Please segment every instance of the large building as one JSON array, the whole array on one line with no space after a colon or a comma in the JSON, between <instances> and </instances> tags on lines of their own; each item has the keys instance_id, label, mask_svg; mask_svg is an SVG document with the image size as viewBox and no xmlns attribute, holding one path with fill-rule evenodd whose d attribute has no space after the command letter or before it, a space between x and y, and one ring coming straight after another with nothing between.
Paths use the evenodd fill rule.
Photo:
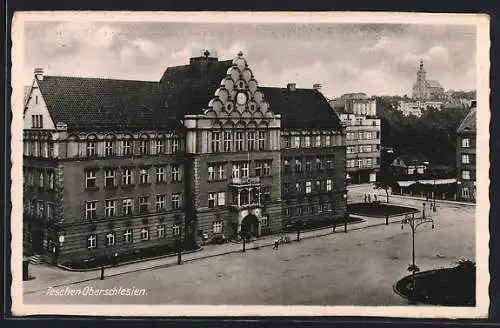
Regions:
<instances>
[{"instance_id":1,"label":"large building","mask_svg":"<svg viewBox=\"0 0 500 328\"><path fill-rule=\"evenodd\" d=\"M444 100L446 96L445 97L444 89L437 80L426 80L426 72L424 68L423 60L420 60L420 64L419 68L417 72L417 79L413 87L413 98L420 100L431 100L433 101Z\"/></svg>"},{"instance_id":2,"label":"large building","mask_svg":"<svg viewBox=\"0 0 500 328\"><path fill-rule=\"evenodd\" d=\"M456 161L457 169L457 199L467 201L476 201L476 110L476 102L473 100L471 109L459 126L457 130L457 157Z\"/></svg>"},{"instance_id":3,"label":"large building","mask_svg":"<svg viewBox=\"0 0 500 328\"><path fill-rule=\"evenodd\" d=\"M347 196L345 177L345 132L338 117L318 90L297 88L292 82L285 88L259 86L242 53L233 60L220 61L207 51L202 56L191 58L188 65L167 68L160 81L152 82L73 77L44 76L43 70L37 68L24 111L24 224L24 253L40 255L47 262L87 261L112 254L129 254L148 249L173 246L182 239L184 246L207 242L222 236L255 235L277 233L287 227L316 221L329 222L343 217L346 210Z\"/></svg>"},{"instance_id":4,"label":"large building","mask_svg":"<svg viewBox=\"0 0 500 328\"><path fill-rule=\"evenodd\" d=\"M377 106L376 99L366 97L365 94L356 93L347 95L342 99L341 105L337 102L330 102L331 106L336 106L340 119L346 128L346 166L347 178L352 183L360 183L375 182L377 178L377 174L380 170L380 146L381 124L380 119L377 115Z\"/></svg>"}]
</instances>

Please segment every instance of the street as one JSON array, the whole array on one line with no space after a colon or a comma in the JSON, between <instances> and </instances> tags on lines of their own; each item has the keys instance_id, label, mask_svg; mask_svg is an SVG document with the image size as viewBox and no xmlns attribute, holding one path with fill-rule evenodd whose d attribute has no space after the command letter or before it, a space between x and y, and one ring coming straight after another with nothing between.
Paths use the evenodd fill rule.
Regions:
<instances>
[{"instance_id":1,"label":"street","mask_svg":"<svg viewBox=\"0 0 500 328\"><path fill-rule=\"evenodd\" d=\"M189 262L181 265L124 274L100 280L93 280L68 286L74 290L116 288L126 288L145 289L145 294L134 296L62 296L48 295L46 290L24 295L24 303L117 304L223 304L246 305L406 305L406 301L393 292L393 283L409 273L405 270L411 262L411 229L396 222L387 226L383 225L333 234L281 245L277 251L269 247ZM475 259L474 206L439 204L437 213L432 213L436 223L435 230L428 225L420 226L416 234L416 263L422 271L435 268L454 266L459 259ZM393 200L398 204L418 207L419 201ZM367 218L375 223L382 219ZM360 193L354 189L350 195Z\"/></svg>"}]
</instances>

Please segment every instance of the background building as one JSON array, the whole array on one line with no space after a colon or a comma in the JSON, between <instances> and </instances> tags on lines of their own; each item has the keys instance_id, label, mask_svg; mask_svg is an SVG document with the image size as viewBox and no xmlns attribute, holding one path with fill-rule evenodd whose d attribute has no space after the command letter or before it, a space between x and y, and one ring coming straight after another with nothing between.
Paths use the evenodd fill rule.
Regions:
<instances>
[{"instance_id":1,"label":"background building","mask_svg":"<svg viewBox=\"0 0 500 328\"><path fill-rule=\"evenodd\" d=\"M445 99L444 89L438 81L430 80L426 80L426 72L424 68L424 64L421 58L419 69L417 72L417 77L416 82L413 86L413 98L421 100L441 100Z\"/></svg>"},{"instance_id":2,"label":"background building","mask_svg":"<svg viewBox=\"0 0 500 328\"><path fill-rule=\"evenodd\" d=\"M380 169L380 142L381 126L380 119L377 115L377 106L376 99L368 98L360 94L350 94L344 98L344 107L338 107L335 109L339 112L339 116L346 129L346 165L347 177L351 183L358 183L375 182L377 178L377 173Z\"/></svg>"},{"instance_id":3,"label":"background building","mask_svg":"<svg viewBox=\"0 0 500 328\"><path fill-rule=\"evenodd\" d=\"M475 201L476 197L476 110L476 101L473 101L471 110L460 124L457 130L457 199L467 201Z\"/></svg>"},{"instance_id":4,"label":"background building","mask_svg":"<svg viewBox=\"0 0 500 328\"><path fill-rule=\"evenodd\" d=\"M44 76L43 71L37 68L24 111L24 252L38 255L49 262L87 261L106 258L115 253L121 258L182 246L187 247L221 238L276 233L287 227L342 219L346 210L345 159L345 132L338 117L318 89L298 89L291 83L286 88L260 87L241 52L234 60L220 61L207 51L202 56L191 58L188 65L167 68L159 82L132 81L71 77Z\"/></svg>"}]
</instances>

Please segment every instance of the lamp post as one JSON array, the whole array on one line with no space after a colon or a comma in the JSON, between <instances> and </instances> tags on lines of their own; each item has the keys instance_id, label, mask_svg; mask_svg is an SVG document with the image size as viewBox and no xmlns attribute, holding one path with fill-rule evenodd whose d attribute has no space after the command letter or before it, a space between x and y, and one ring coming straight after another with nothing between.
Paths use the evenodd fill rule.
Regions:
<instances>
[{"instance_id":1,"label":"lamp post","mask_svg":"<svg viewBox=\"0 0 500 328\"><path fill-rule=\"evenodd\" d=\"M416 301L416 284L415 273L421 270L416 266L415 261L415 234L417 227L425 223L432 223L432 229L434 229L434 220L431 218L425 218L425 202L424 204L424 210L423 214L421 218L415 218L415 214L407 215L401 222L401 229L402 231L405 224L410 226L412 234L412 264L408 267L408 271L412 272L413 288L413 300Z\"/></svg>"},{"instance_id":2,"label":"lamp post","mask_svg":"<svg viewBox=\"0 0 500 328\"><path fill-rule=\"evenodd\" d=\"M433 212L436 212L436 176L434 170L433 173Z\"/></svg>"},{"instance_id":3,"label":"lamp post","mask_svg":"<svg viewBox=\"0 0 500 328\"><path fill-rule=\"evenodd\" d=\"M347 210L347 205L348 201L347 196L347 190L346 192L343 196L345 200L346 206L346 212L344 214L344 232L347 233L347 224L349 216L349 214Z\"/></svg>"},{"instance_id":4,"label":"lamp post","mask_svg":"<svg viewBox=\"0 0 500 328\"><path fill-rule=\"evenodd\" d=\"M182 230L183 232L182 226L182 222L180 218L177 219L177 224L179 228L179 231L177 239L177 264L182 264Z\"/></svg>"}]
</instances>

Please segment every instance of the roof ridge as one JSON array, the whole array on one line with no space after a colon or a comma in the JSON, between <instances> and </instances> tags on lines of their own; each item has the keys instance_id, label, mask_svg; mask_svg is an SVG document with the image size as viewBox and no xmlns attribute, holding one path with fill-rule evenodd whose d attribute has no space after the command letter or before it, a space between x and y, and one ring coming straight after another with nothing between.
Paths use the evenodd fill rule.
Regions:
<instances>
[{"instance_id":1,"label":"roof ridge","mask_svg":"<svg viewBox=\"0 0 500 328\"><path fill-rule=\"evenodd\" d=\"M130 82L138 82L145 83L160 84L160 82L158 81L137 80L123 79L114 78L98 77L89 77L75 76L55 75L44 75L44 79L47 78L62 78L79 79L94 80L109 81ZM40 81L43 83L43 80Z\"/></svg>"}]
</instances>

